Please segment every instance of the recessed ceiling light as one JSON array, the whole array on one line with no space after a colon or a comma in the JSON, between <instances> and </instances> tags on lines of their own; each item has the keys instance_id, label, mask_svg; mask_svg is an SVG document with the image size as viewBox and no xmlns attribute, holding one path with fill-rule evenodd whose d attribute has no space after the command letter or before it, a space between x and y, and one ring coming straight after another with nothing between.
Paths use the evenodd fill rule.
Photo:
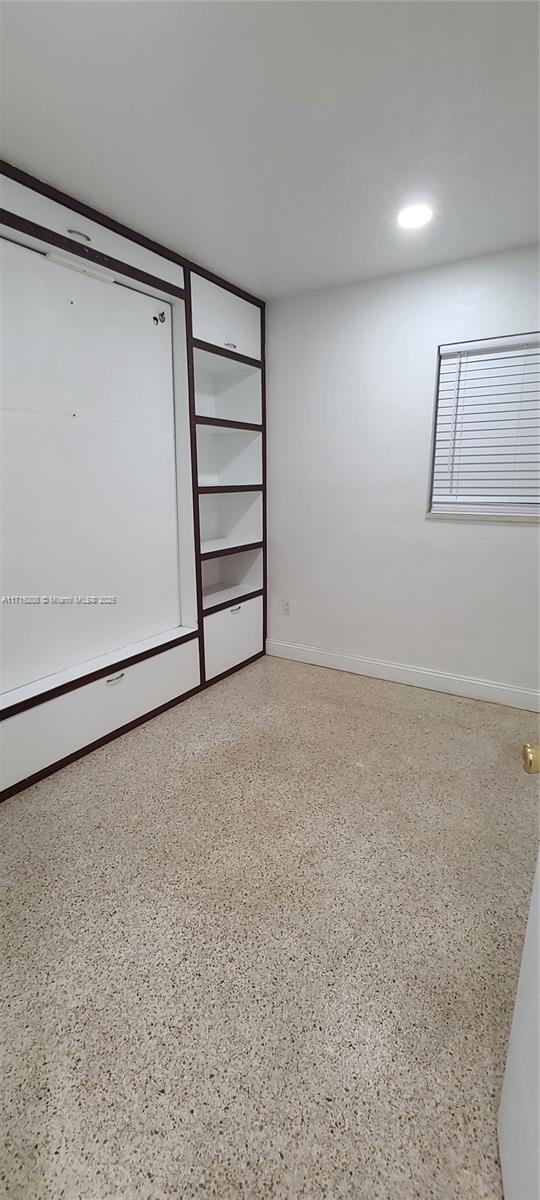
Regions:
<instances>
[{"instance_id":1,"label":"recessed ceiling light","mask_svg":"<svg viewBox=\"0 0 540 1200\"><path fill-rule=\"evenodd\" d=\"M433 213L432 209L426 204L415 204L406 207L399 212L397 219L398 224L405 229L414 229L422 227L432 219Z\"/></svg>"}]
</instances>

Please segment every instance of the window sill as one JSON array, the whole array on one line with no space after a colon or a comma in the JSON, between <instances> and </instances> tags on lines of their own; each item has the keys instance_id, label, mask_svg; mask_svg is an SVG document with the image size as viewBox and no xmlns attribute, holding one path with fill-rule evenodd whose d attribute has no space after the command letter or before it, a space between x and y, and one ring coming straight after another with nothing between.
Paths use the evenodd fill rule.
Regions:
<instances>
[{"instance_id":1,"label":"window sill","mask_svg":"<svg viewBox=\"0 0 540 1200\"><path fill-rule=\"evenodd\" d=\"M427 512L425 515L427 520L442 521L482 523L536 525L540 524L540 516L510 515L512 514L477 514L458 512L453 513L433 512Z\"/></svg>"}]
</instances>

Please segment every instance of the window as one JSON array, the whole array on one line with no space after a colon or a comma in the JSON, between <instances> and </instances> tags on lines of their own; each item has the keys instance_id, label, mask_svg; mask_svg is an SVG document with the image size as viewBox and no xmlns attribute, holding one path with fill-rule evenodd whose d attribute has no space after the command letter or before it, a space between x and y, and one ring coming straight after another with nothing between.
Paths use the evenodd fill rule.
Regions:
<instances>
[{"instance_id":1,"label":"window","mask_svg":"<svg viewBox=\"0 0 540 1200\"><path fill-rule=\"evenodd\" d=\"M433 514L478 515L500 517L538 517L540 500L539 458L540 450L540 392L539 388L540 334L531 334L440 346L439 357L430 510Z\"/></svg>"}]
</instances>

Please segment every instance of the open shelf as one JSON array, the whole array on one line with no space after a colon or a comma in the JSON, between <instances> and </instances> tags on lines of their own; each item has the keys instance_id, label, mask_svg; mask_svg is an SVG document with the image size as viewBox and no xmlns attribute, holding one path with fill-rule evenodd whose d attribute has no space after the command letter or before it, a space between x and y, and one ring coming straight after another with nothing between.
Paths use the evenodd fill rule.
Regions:
<instances>
[{"instance_id":1,"label":"open shelf","mask_svg":"<svg viewBox=\"0 0 540 1200\"><path fill-rule=\"evenodd\" d=\"M220 429L243 429L261 432L263 427L262 424L257 424L250 422L246 422L203 416L196 416L195 420L197 425L203 425Z\"/></svg>"},{"instance_id":2,"label":"open shelf","mask_svg":"<svg viewBox=\"0 0 540 1200\"><path fill-rule=\"evenodd\" d=\"M259 491L223 494L200 494L199 501L201 548L201 554L218 552L246 544L250 544L262 540L262 494Z\"/></svg>"},{"instance_id":3,"label":"open shelf","mask_svg":"<svg viewBox=\"0 0 540 1200\"><path fill-rule=\"evenodd\" d=\"M212 486L199 486L198 490L200 494L222 494L255 491L262 491L262 484L238 484L236 485Z\"/></svg>"},{"instance_id":4,"label":"open shelf","mask_svg":"<svg viewBox=\"0 0 540 1200\"><path fill-rule=\"evenodd\" d=\"M218 548L212 549L205 549L201 551L201 560L208 560L234 554L241 552L258 549L263 547L263 540L250 543L243 543L231 546L225 546L224 544L218 545Z\"/></svg>"},{"instance_id":5,"label":"open shelf","mask_svg":"<svg viewBox=\"0 0 540 1200\"><path fill-rule=\"evenodd\" d=\"M262 593L262 587L252 589L251 591L247 591L245 585L237 585L225 586L217 585L213 588L209 588L203 595L203 610L205 614L235 601L246 600ZM208 565L222 561L229 561L226 559L221 560L215 559L213 560L208 560Z\"/></svg>"},{"instance_id":6,"label":"open shelf","mask_svg":"<svg viewBox=\"0 0 540 1200\"><path fill-rule=\"evenodd\" d=\"M203 609L206 613L234 601L244 599L261 591L263 584L263 557L261 549L247 551L205 561L202 565Z\"/></svg>"},{"instance_id":7,"label":"open shelf","mask_svg":"<svg viewBox=\"0 0 540 1200\"><path fill-rule=\"evenodd\" d=\"M196 416L254 424L260 424L262 419L261 382L261 367L246 364L221 355L194 348L195 409Z\"/></svg>"},{"instance_id":8,"label":"open shelf","mask_svg":"<svg viewBox=\"0 0 540 1200\"><path fill-rule=\"evenodd\" d=\"M230 488L240 486L262 485L262 434L258 431L217 427L198 426L197 434L198 485L202 488Z\"/></svg>"}]
</instances>

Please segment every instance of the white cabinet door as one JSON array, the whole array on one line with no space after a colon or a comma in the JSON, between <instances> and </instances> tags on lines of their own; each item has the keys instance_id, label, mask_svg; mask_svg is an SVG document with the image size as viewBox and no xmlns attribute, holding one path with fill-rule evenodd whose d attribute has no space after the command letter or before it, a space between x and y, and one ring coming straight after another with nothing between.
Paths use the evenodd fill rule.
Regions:
<instances>
[{"instance_id":1,"label":"white cabinet door","mask_svg":"<svg viewBox=\"0 0 540 1200\"><path fill-rule=\"evenodd\" d=\"M198 339L257 360L261 359L261 311L259 307L242 299L235 294L210 282L197 274L192 274L192 306L193 336Z\"/></svg>"},{"instance_id":2,"label":"white cabinet door","mask_svg":"<svg viewBox=\"0 0 540 1200\"><path fill-rule=\"evenodd\" d=\"M499 1115L498 1129L500 1156L505 1200L540 1200L540 1157L539 1140L540 1118L538 1057L540 1046L540 998L539 989L540 967L539 957L540 935L540 922L539 867L537 867L526 933L510 1037Z\"/></svg>"},{"instance_id":3,"label":"white cabinet door","mask_svg":"<svg viewBox=\"0 0 540 1200\"><path fill-rule=\"evenodd\" d=\"M204 620L204 638L206 669L206 678L210 679L256 655L263 650L262 621L262 596L209 615Z\"/></svg>"}]
</instances>

